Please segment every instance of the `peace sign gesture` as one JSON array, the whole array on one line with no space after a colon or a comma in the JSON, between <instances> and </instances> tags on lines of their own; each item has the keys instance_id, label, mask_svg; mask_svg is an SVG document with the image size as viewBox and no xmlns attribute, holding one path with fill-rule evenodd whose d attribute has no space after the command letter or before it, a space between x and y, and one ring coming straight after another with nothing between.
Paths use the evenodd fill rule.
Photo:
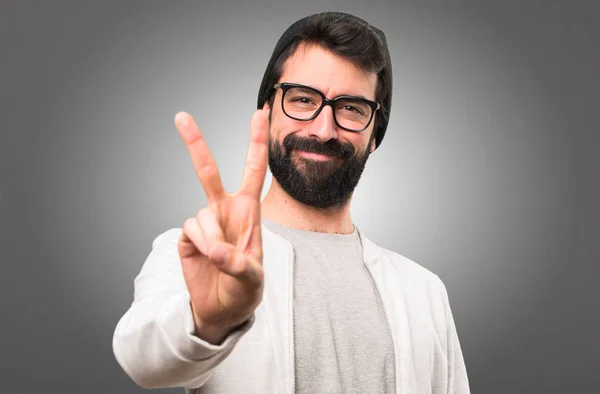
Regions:
<instances>
[{"instance_id":1,"label":"peace sign gesture","mask_svg":"<svg viewBox=\"0 0 600 394\"><path fill-rule=\"evenodd\" d=\"M240 189L232 195L224 190L218 168L202 134L189 114L180 111L175 117L175 124L190 154L197 175L206 193L208 206L199 210L196 217L185 220L182 234L178 241L178 248L185 280L190 296L197 336L213 344L221 342L228 332L251 317L262 298L263 281L260 197L268 164L268 109L255 111L251 121L250 142Z\"/></svg>"}]
</instances>

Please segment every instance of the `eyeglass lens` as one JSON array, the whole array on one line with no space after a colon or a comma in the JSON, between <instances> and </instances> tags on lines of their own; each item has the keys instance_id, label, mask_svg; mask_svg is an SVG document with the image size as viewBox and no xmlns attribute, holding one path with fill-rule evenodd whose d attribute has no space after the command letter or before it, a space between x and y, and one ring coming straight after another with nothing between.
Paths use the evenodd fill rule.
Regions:
<instances>
[{"instance_id":1,"label":"eyeglass lens","mask_svg":"<svg viewBox=\"0 0 600 394\"><path fill-rule=\"evenodd\" d=\"M284 111L290 116L302 120L309 120L321 106L323 100L321 95L317 92L313 90L300 87L291 87L287 91L283 99ZM335 107L335 118L340 126L352 130L362 130L367 126L371 118L372 107L359 99L347 98L336 100Z\"/></svg>"}]
</instances>

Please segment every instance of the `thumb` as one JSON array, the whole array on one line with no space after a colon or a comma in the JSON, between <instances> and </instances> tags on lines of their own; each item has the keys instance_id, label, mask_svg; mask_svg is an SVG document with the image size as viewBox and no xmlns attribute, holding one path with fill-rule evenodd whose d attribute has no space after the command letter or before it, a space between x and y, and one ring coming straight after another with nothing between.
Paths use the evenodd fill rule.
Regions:
<instances>
[{"instance_id":1,"label":"thumb","mask_svg":"<svg viewBox=\"0 0 600 394\"><path fill-rule=\"evenodd\" d=\"M222 272L239 279L257 285L262 284L263 271L261 263L252 257L240 252L231 244L224 242L216 242L211 248L208 256Z\"/></svg>"}]
</instances>

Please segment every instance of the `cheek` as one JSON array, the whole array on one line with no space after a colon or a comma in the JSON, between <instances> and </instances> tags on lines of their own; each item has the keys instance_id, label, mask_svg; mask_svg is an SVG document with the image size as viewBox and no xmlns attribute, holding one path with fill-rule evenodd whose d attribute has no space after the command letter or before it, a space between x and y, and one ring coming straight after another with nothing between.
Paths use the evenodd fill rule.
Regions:
<instances>
[{"instance_id":1,"label":"cheek","mask_svg":"<svg viewBox=\"0 0 600 394\"><path fill-rule=\"evenodd\" d=\"M282 143L285 137L290 134L301 132L306 125L306 122L297 121L288 117L282 112L280 108L273 109L271 125L270 127L271 137Z\"/></svg>"},{"instance_id":2,"label":"cheek","mask_svg":"<svg viewBox=\"0 0 600 394\"><path fill-rule=\"evenodd\" d=\"M368 147L370 134L359 133L355 133L347 132L344 138L344 140L352 144L354 147L357 153L361 153L366 151Z\"/></svg>"}]
</instances>

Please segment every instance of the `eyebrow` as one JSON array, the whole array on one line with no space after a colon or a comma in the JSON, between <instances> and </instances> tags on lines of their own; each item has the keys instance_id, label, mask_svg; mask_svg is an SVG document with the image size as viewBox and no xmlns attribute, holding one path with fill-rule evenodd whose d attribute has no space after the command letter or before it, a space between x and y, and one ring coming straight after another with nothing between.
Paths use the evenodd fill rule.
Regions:
<instances>
[{"instance_id":1,"label":"eyebrow","mask_svg":"<svg viewBox=\"0 0 600 394\"><path fill-rule=\"evenodd\" d=\"M374 101L371 99L369 99L362 95L346 94L340 94L342 95L338 95L338 97L341 96L349 96L363 99L371 101Z\"/></svg>"},{"instance_id":2,"label":"eyebrow","mask_svg":"<svg viewBox=\"0 0 600 394\"><path fill-rule=\"evenodd\" d=\"M317 89L309 86L304 85L296 88L308 93L309 92L316 92L314 91L321 92Z\"/></svg>"},{"instance_id":3,"label":"eyebrow","mask_svg":"<svg viewBox=\"0 0 600 394\"><path fill-rule=\"evenodd\" d=\"M343 94L339 94L333 98L336 98L342 96L347 96L364 99L365 100L374 101L370 99L364 96L364 95L359 94L341 93ZM312 86L300 84L301 85L304 87L312 89L322 93L322 91Z\"/></svg>"}]
</instances>

